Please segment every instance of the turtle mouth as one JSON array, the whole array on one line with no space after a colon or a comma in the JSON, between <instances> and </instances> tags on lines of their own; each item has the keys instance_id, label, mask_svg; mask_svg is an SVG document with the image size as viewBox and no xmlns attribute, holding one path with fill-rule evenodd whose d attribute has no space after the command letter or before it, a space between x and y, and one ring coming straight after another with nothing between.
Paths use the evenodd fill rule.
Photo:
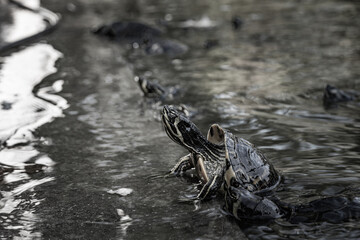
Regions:
<instances>
[{"instance_id":1,"label":"turtle mouth","mask_svg":"<svg viewBox=\"0 0 360 240\"><path fill-rule=\"evenodd\" d=\"M182 135L177 126L180 120L179 119L179 113L174 109L166 105L165 105L162 112L162 120L165 131L170 138L175 142L181 144L183 144L183 139Z\"/></svg>"},{"instance_id":2,"label":"turtle mouth","mask_svg":"<svg viewBox=\"0 0 360 240\"><path fill-rule=\"evenodd\" d=\"M139 86L141 90L144 94L145 95L147 95L149 93L148 84L147 80L142 77L136 76L134 79L135 82L138 83Z\"/></svg>"},{"instance_id":3,"label":"turtle mouth","mask_svg":"<svg viewBox=\"0 0 360 240\"><path fill-rule=\"evenodd\" d=\"M184 147L191 152L198 152L199 150L212 149L211 143L207 141L195 124L191 122L189 118L184 115L180 113L174 108L170 106L165 105L162 111L162 121L165 131L171 140L172 140L176 143Z\"/></svg>"},{"instance_id":4,"label":"turtle mouth","mask_svg":"<svg viewBox=\"0 0 360 240\"><path fill-rule=\"evenodd\" d=\"M172 108L166 105L163 108L162 115L163 121L165 121L173 123L175 122L175 119L178 115L175 109Z\"/></svg>"},{"instance_id":5,"label":"turtle mouth","mask_svg":"<svg viewBox=\"0 0 360 240\"><path fill-rule=\"evenodd\" d=\"M179 122L179 113L174 109L166 105L165 105L162 112L162 121L164 125L166 131L168 129L170 130L178 135L177 132L178 134L177 122Z\"/></svg>"}]
</instances>

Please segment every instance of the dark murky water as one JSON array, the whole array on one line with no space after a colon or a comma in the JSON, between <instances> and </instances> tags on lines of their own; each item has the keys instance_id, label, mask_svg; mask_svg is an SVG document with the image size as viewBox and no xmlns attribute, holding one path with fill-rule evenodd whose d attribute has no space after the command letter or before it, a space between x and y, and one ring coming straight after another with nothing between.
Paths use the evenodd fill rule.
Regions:
<instances>
[{"instance_id":1,"label":"dark murky water","mask_svg":"<svg viewBox=\"0 0 360 240\"><path fill-rule=\"evenodd\" d=\"M35 44L15 53L4 56L0 71L0 90L7 91L1 84L13 74L16 79L30 79L24 86L29 87L23 100L32 109L41 105L49 119L64 115L37 129L24 145L13 148L5 148L0 151L1 163L13 165L28 163L40 163L47 166L45 171L30 173L19 170L7 175L1 185L0 237L83 239L283 239L359 239L360 229L357 220L340 224L320 223L291 225L284 218L265 224L240 224L222 213L223 199L217 199L203 203L197 211L194 205L179 202L179 198L187 194L197 192L196 180L185 178L156 178L166 173L186 152L168 138L157 119L157 112L151 104L146 104L137 85L133 80L136 75L146 75L166 86L178 86L182 93L168 103L183 103L198 111L192 120L205 132L211 123L216 122L257 145L268 157L285 178L285 182L276 194L284 201L295 203L307 202L323 196L350 194L359 188L360 172L360 113L359 102L347 103L326 111L322 105L323 88L328 82L340 88L360 90L360 35L359 2L347 1L254 1L104 1L49 1L43 2L47 8L62 14L63 19L58 29L45 39L47 43ZM166 36L189 45L189 51L175 60L163 55L155 56L145 55L141 50L118 44L91 34L91 28L120 19L134 19L154 24L167 19ZM23 63L18 59L19 71L6 71L6 64L31 50L34 61ZM178 28L188 24L187 19L202 19L210 28ZM230 23L231 18L236 15L243 20L242 29L234 31ZM218 40L219 45L209 50L203 48L205 40ZM5 109L0 116L0 129L12 129L4 116ZM133 189L129 195L110 194L111 191ZM23 74L24 65L38 70ZM39 122L39 114L31 115L34 122ZM27 126L30 117L24 117L21 123Z\"/></svg>"}]
</instances>

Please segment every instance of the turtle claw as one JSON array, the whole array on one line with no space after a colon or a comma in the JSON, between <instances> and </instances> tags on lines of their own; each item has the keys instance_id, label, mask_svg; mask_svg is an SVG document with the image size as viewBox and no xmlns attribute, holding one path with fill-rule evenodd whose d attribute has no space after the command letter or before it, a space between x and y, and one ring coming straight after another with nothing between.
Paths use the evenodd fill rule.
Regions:
<instances>
[{"instance_id":1,"label":"turtle claw","mask_svg":"<svg viewBox=\"0 0 360 240\"><path fill-rule=\"evenodd\" d=\"M177 169L173 169L175 168L172 169L168 172L166 176L179 176L181 173L181 171L177 171Z\"/></svg>"},{"instance_id":2,"label":"turtle claw","mask_svg":"<svg viewBox=\"0 0 360 240\"><path fill-rule=\"evenodd\" d=\"M193 201L195 209L194 210L194 211L198 211L201 207L201 200L198 199Z\"/></svg>"},{"instance_id":3,"label":"turtle claw","mask_svg":"<svg viewBox=\"0 0 360 240\"><path fill-rule=\"evenodd\" d=\"M169 174L164 175L164 174L155 173L155 174L150 175L145 178L149 180L154 180L164 178L166 178Z\"/></svg>"},{"instance_id":4,"label":"turtle claw","mask_svg":"<svg viewBox=\"0 0 360 240\"><path fill-rule=\"evenodd\" d=\"M184 172L192 168L193 166L191 159L191 154L188 154L181 158L180 159L174 167L170 170L168 175L173 175L178 176L182 174Z\"/></svg>"},{"instance_id":5,"label":"turtle claw","mask_svg":"<svg viewBox=\"0 0 360 240\"><path fill-rule=\"evenodd\" d=\"M198 196L193 196L189 197L186 196L182 197L181 197L177 200L181 203L193 204L194 206L194 210L192 211L199 211L197 210L201 209L201 200L196 197Z\"/></svg>"},{"instance_id":6,"label":"turtle claw","mask_svg":"<svg viewBox=\"0 0 360 240\"><path fill-rule=\"evenodd\" d=\"M186 195L178 198L179 202L184 203L193 203L200 202L200 200L196 195L192 195L188 196Z\"/></svg>"},{"instance_id":7,"label":"turtle claw","mask_svg":"<svg viewBox=\"0 0 360 240\"><path fill-rule=\"evenodd\" d=\"M171 171L168 172L168 173L163 176L163 178L169 178L176 177L180 174L175 173Z\"/></svg>"}]
</instances>

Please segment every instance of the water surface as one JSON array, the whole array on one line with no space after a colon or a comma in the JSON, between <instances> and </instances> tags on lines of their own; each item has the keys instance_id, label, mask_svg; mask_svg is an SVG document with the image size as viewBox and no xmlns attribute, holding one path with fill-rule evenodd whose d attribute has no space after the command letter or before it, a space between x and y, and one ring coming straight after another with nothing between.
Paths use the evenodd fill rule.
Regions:
<instances>
[{"instance_id":1,"label":"water surface","mask_svg":"<svg viewBox=\"0 0 360 240\"><path fill-rule=\"evenodd\" d=\"M44 87L59 79L64 79L64 88L60 95L68 101L70 107L64 111L65 118L58 118L36 130L35 134L48 141L33 143L35 150L56 162L51 171L38 173L33 177L52 180L36 187L31 193L42 201L32 208L31 229L25 235L22 228L17 228L26 216L12 218L5 236L21 236L49 238L104 239L285 239L356 239L360 237L360 229L356 220L334 225L330 223L291 224L284 218L268 223L240 224L221 210L225 201L220 197L197 206L179 201L181 197L198 192L197 179L193 177L166 178L158 177L164 175L186 151L171 141L166 135L159 121L157 108L145 101L133 77L144 74L165 86L176 86L181 90L180 95L167 103L176 104L183 103L196 110L193 120L205 134L211 123L217 123L258 146L286 179L275 194L282 200L293 203L303 203L325 196L349 194L358 189L360 176L359 157L360 107L358 102L349 102L327 111L322 105L323 89L328 82L342 89L359 89L360 64L359 45L360 34L359 5L355 1L271 1L223 1L103 1L46 1L45 7L62 14L63 20L56 32L46 38L47 42L63 54L64 58L57 63L57 71L37 87ZM102 24L123 19L134 19L161 27L168 37L189 45L189 51L175 60L164 55L151 56L138 49L93 35L90 30ZM230 22L233 16L238 16L244 21L241 30L234 30ZM107 192L129 187L134 191L125 197ZM210 24L189 26L189 20L201 20L205 17L211 20ZM204 49L204 42L215 38L220 44L210 49ZM24 209L29 205L18 205L16 209Z\"/></svg>"}]
</instances>

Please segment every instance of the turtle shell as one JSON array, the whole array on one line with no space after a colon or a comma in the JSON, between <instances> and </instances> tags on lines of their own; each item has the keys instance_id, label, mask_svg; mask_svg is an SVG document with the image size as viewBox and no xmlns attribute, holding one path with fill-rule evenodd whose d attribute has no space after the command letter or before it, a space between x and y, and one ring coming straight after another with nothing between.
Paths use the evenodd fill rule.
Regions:
<instances>
[{"instance_id":1,"label":"turtle shell","mask_svg":"<svg viewBox=\"0 0 360 240\"><path fill-rule=\"evenodd\" d=\"M251 192L259 192L271 190L280 182L280 177L273 165L269 163L265 156L250 143L246 140L238 137L227 131L225 135L226 169L225 176L225 181L228 186L241 187L246 189Z\"/></svg>"}]
</instances>

